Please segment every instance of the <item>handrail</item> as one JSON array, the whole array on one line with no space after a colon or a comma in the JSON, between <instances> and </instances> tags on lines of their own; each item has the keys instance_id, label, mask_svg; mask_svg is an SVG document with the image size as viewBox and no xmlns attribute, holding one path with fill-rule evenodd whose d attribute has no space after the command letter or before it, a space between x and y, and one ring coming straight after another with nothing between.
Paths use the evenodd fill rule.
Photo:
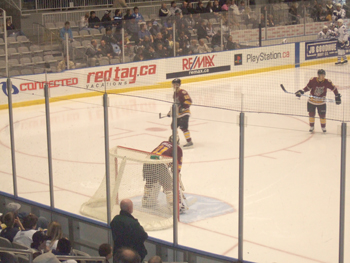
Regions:
<instances>
[{"instance_id":1,"label":"handrail","mask_svg":"<svg viewBox=\"0 0 350 263\"><path fill-rule=\"evenodd\" d=\"M106 263L106 258L102 257L93 257L77 256L66 256L56 255L57 259L62 260L66 260L71 259L76 260L93 261L104 262Z\"/></svg>"},{"instance_id":2,"label":"handrail","mask_svg":"<svg viewBox=\"0 0 350 263\"><path fill-rule=\"evenodd\" d=\"M33 259L33 253L30 249L24 250L26 249L22 249L6 248L0 247L0 252L12 252L17 254L21 254L28 255L29 257L29 263L32 263Z\"/></svg>"}]
</instances>

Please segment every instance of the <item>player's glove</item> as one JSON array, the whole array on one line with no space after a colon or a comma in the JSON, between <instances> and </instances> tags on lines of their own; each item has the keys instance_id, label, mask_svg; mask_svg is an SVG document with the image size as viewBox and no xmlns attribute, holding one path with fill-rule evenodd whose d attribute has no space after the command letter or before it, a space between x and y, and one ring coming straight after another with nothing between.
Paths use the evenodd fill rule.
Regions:
<instances>
[{"instance_id":1,"label":"player's glove","mask_svg":"<svg viewBox=\"0 0 350 263\"><path fill-rule=\"evenodd\" d=\"M302 90L298 90L295 94L296 96L300 98L303 93L304 95L304 91Z\"/></svg>"},{"instance_id":2,"label":"player's glove","mask_svg":"<svg viewBox=\"0 0 350 263\"><path fill-rule=\"evenodd\" d=\"M335 100L337 105L340 105L341 103L341 96L342 95L339 94L335 95Z\"/></svg>"}]
</instances>

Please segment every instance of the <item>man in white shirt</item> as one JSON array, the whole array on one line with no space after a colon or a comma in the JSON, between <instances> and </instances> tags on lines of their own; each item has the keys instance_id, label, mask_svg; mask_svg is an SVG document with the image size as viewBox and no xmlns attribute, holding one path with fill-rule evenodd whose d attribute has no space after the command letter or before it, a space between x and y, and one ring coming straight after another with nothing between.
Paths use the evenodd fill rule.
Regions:
<instances>
[{"instance_id":1,"label":"man in white shirt","mask_svg":"<svg viewBox=\"0 0 350 263\"><path fill-rule=\"evenodd\" d=\"M21 244L30 248L32 242L32 238L33 234L38 230L35 230L37 226L38 218L36 215L30 213L30 214L25 217L22 224L25 230L19 231L15 236L13 240L13 242L15 242Z\"/></svg>"},{"instance_id":2,"label":"man in white shirt","mask_svg":"<svg viewBox=\"0 0 350 263\"><path fill-rule=\"evenodd\" d=\"M337 44L338 54L338 61L334 64L336 65L340 65L348 63L347 56L346 58L346 53L345 49L348 44L349 46L349 40L348 42L349 35L348 35L346 26L343 24L343 20L342 19L338 19L337 21L338 27L337 36L338 40ZM343 61L340 60L344 59L343 60Z\"/></svg>"}]
</instances>

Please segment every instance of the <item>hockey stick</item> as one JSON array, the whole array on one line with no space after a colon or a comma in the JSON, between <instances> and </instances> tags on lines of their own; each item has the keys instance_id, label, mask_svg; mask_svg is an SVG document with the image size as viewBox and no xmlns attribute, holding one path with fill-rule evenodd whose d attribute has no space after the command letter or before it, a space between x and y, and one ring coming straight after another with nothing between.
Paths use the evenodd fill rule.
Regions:
<instances>
[{"instance_id":1,"label":"hockey stick","mask_svg":"<svg viewBox=\"0 0 350 263\"><path fill-rule=\"evenodd\" d=\"M312 98L319 100L321 100L327 102L335 103L335 100L333 99L319 97L311 95L300 94L300 95L305 97ZM285 93L294 95L296 94L292 92L288 92L283 85L284 84L280 84L280 85L282 89Z\"/></svg>"},{"instance_id":2,"label":"hockey stick","mask_svg":"<svg viewBox=\"0 0 350 263\"><path fill-rule=\"evenodd\" d=\"M167 115L163 115L163 117L161 113L159 113L159 119L165 118L170 116Z\"/></svg>"}]
</instances>

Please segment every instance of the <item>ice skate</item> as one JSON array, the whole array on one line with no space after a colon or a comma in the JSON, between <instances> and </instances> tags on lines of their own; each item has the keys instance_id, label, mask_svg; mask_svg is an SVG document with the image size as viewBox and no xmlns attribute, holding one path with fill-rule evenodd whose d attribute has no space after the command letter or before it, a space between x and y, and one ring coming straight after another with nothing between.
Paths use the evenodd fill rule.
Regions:
<instances>
[{"instance_id":1,"label":"ice skate","mask_svg":"<svg viewBox=\"0 0 350 263\"><path fill-rule=\"evenodd\" d=\"M312 126L311 128L310 126L309 132L313 133L314 131L314 126Z\"/></svg>"},{"instance_id":2,"label":"ice skate","mask_svg":"<svg viewBox=\"0 0 350 263\"><path fill-rule=\"evenodd\" d=\"M335 65L339 65L343 64L343 63L339 61L335 63Z\"/></svg>"},{"instance_id":3,"label":"ice skate","mask_svg":"<svg viewBox=\"0 0 350 263\"><path fill-rule=\"evenodd\" d=\"M184 145L182 146L188 148L194 145L193 144L193 143L194 142L190 141L188 142Z\"/></svg>"},{"instance_id":4,"label":"ice skate","mask_svg":"<svg viewBox=\"0 0 350 263\"><path fill-rule=\"evenodd\" d=\"M348 60L344 60L344 61L340 63L342 64L347 64L348 62Z\"/></svg>"},{"instance_id":5,"label":"ice skate","mask_svg":"<svg viewBox=\"0 0 350 263\"><path fill-rule=\"evenodd\" d=\"M326 133L326 128L322 128L323 133Z\"/></svg>"}]
</instances>

